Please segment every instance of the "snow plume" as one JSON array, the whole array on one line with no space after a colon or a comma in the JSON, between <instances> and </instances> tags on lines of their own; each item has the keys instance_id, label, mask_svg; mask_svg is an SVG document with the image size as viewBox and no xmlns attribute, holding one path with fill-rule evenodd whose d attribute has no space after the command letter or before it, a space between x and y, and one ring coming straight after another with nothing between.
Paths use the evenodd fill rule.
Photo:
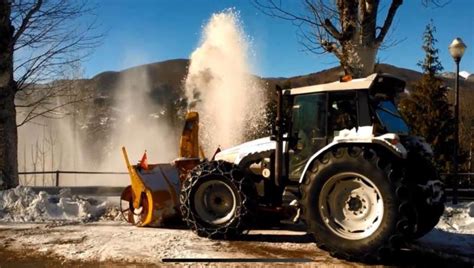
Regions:
<instances>
[{"instance_id":1,"label":"snow plume","mask_svg":"<svg viewBox=\"0 0 474 268\"><path fill-rule=\"evenodd\" d=\"M62 170L85 171L127 171L121 150L121 146L126 146L131 164L136 164L146 149L150 163L167 162L177 157L179 132L170 126L170 112L162 104L166 102L161 99L157 99L159 87L150 85L149 75L158 75L147 71L142 67L134 67L126 70L115 76L114 83L109 83L103 93L91 86L93 99L67 106L61 117L57 119L39 118L19 128L19 171L49 171ZM129 175L96 175L60 174L59 186L86 186L109 185L122 186L130 184ZM55 184L56 174L39 174L38 175L20 176L21 185L36 186L51 186Z\"/></svg>"},{"instance_id":2,"label":"snow plume","mask_svg":"<svg viewBox=\"0 0 474 268\"><path fill-rule=\"evenodd\" d=\"M30 171L34 172L41 171L70 170L90 170L94 166L87 156L84 149L85 144L80 129L79 119L75 111L77 108L77 104L71 104L63 110L59 110L55 111L60 114L60 118L54 118L40 117L18 128L18 149L19 171ZM20 184L32 186L50 186L55 184L55 174L35 174L37 175L20 176ZM76 183L76 176L72 175L64 175L61 180L72 186ZM55 101L58 107L65 102L58 97L50 101Z\"/></svg>"},{"instance_id":3,"label":"snow plume","mask_svg":"<svg viewBox=\"0 0 474 268\"><path fill-rule=\"evenodd\" d=\"M257 79L250 74L249 57L249 41L242 28L238 13L233 8L213 15L207 24L203 28L201 44L192 54L187 78L185 82L186 96L191 110L197 110L200 114L201 127L200 132L200 141L207 155L212 154L219 144L224 148L243 142L247 130L257 127L264 116L264 108L263 91L259 86Z\"/></svg>"},{"instance_id":4,"label":"snow plume","mask_svg":"<svg viewBox=\"0 0 474 268\"><path fill-rule=\"evenodd\" d=\"M133 68L123 73L120 79L119 85L115 91L112 124L111 134L107 145L105 157L100 169L101 170L126 171L125 163L121 151L121 147L125 145L132 164L136 164L146 149L148 157L150 163L168 162L177 157L178 143L178 136L165 119L166 111L151 98L152 87L149 82L149 78L147 73ZM123 179L128 182L129 178L126 175Z\"/></svg>"},{"instance_id":5,"label":"snow plume","mask_svg":"<svg viewBox=\"0 0 474 268\"><path fill-rule=\"evenodd\" d=\"M132 68L121 73L117 84L106 90L112 92L111 96L106 96L105 101L112 103L112 107L103 110L91 101L78 104L78 107L67 106L69 110L81 112L75 113L68 111L59 119L40 118L19 128L19 171L67 170L80 171L127 171L121 150L121 146L126 146L131 164L136 164L146 149L150 163L168 162L177 156L178 142L179 137L174 129L170 128L167 111L153 100L150 93L153 89L149 82L148 73L138 68ZM126 175L90 175L60 174L59 186L111 185L122 186L130 184L130 178ZM22 185L35 186L50 186L55 184L55 174L20 176Z\"/></svg>"}]
</instances>

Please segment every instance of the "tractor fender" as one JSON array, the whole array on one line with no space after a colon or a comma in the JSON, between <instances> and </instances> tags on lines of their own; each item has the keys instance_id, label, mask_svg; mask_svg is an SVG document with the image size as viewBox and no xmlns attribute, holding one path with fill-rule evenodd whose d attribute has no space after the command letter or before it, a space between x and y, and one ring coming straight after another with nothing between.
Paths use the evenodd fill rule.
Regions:
<instances>
[{"instance_id":1,"label":"tractor fender","mask_svg":"<svg viewBox=\"0 0 474 268\"><path fill-rule=\"evenodd\" d=\"M227 149L221 151L215 156L215 160L221 160L238 165L248 156L257 154L269 151L274 151L276 146L276 142L270 139L270 137L262 138L244 143L240 145Z\"/></svg>"},{"instance_id":2,"label":"tractor fender","mask_svg":"<svg viewBox=\"0 0 474 268\"><path fill-rule=\"evenodd\" d=\"M405 147L401 144L397 135L391 133L375 137L357 138L350 137L348 138L336 138L330 143L317 152L311 156L307 162L299 180L300 184L304 182L305 175L308 169L315 160L322 156L327 152L335 148L342 147L346 145L372 146L389 152L396 157L400 158L405 159L407 155L407 151Z\"/></svg>"}]
</instances>

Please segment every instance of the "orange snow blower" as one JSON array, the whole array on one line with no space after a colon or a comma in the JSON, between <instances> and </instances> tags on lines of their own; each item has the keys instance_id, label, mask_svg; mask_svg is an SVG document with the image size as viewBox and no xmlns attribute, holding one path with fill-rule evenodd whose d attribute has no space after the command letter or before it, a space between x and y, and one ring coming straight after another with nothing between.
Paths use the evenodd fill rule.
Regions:
<instances>
[{"instance_id":1,"label":"orange snow blower","mask_svg":"<svg viewBox=\"0 0 474 268\"><path fill-rule=\"evenodd\" d=\"M201 162L205 158L198 142L199 116L197 112L187 112L185 124L180 141L179 153L179 157L170 163L148 164L147 161L146 151L138 165L131 165L129 159L126 149L122 146L122 152L131 180L131 184L125 188L121 195L121 200L120 204L123 217L126 221L137 226L162 226L168 221L179 217L179 193L182 181L186 178L188 172Z\"/></svg>"}]
</instances>

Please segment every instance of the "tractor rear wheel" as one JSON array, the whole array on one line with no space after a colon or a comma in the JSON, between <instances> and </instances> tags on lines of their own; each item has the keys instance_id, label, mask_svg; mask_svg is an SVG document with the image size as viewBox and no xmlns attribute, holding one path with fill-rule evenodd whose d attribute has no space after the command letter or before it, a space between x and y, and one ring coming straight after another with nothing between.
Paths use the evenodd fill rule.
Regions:
<instances>
[{"instance_id":1,"label":"tractor rear wheel","mask_svg":"<svg viewBox=\"0 0 474 268\"><path fill-rule=\"evenodd\" d=\"M416 227L413 234L410 237L414 239L420 238L432 230L437 224L444 211L444 203L445 199L444 194L443 185L439 179L439 176L435 167L428 156L424 156L421 152L414 150L408 154L405 175L409 183L414 184L413 187L414 191L413 196L417 214Z\"/></svg>"},{"instance_id":2,"label":"tractor rear wheel","mask_svg":"<svg viewBox=\"0 0 474 268\"><path fill-rule=\"evenodd\" d=\"M307 225L308 231L313 234L318 247L327 250L334 256L350 260L372 260L381 258L401 246L412 229L414 224L411 215L414 209L410 201L410 195L402 181L400 169L395 167L395 162L381 157L372 149L356 147L346 148L342 147L327 153L320 159L313 162L305 175L305 180L300 189L302 196L301 202L302 216Z\"/></svg>"},{"instance_id":3,"label":"tractor rear wheel","mask_svg":"<svg viewBox=\"0 0 474 268\"><path fill-rule=\"evenodd\" d=\"M180 196L182 218L192 230L198 235L202 237L215 238L231 238L240 234L249 227L250 215L256 192L251 182L243 176L243 174L237 166L227 162L221 161L212 161L201 164L192 170L183 184Z\"/></svg>"}]
</instances>

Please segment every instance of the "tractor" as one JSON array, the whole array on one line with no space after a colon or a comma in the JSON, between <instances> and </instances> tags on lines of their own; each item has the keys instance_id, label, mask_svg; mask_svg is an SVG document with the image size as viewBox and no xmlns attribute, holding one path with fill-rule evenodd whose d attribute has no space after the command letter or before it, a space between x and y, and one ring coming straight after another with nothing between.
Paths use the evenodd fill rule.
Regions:
<instances>
[{"instance_id":1,"label":"tractor","mask_svg":"<svg viewBox=\"0 0 474 268\"><path fill-rule=\"evenodd\" d=\"M405 88L405 82L389 74L374 74L365 78L283 90L277 86L277 112L271 136L246 143L217 153L212 160L204 162L192 169L181 186L180 199L182 218L197 235L212 238L232 238L262 222L281 219L270 214L290 216L295 222L302 221L318 246L341 258L365 260L382 257L402 247L405 242L421 237L431 230L437 223L444 210L442 185L433 162L433 152L423 138L411 136L407 125L398 111L395 102L398 96Z\"/></svg>"}]
</instances>

